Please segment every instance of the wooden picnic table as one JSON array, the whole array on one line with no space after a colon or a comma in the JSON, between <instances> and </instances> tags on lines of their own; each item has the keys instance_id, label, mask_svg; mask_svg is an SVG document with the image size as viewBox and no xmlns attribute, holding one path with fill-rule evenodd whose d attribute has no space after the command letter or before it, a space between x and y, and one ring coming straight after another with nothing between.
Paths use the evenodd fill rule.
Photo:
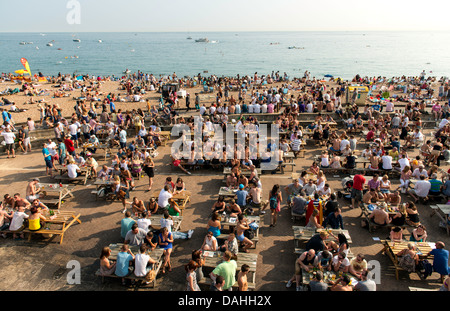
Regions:
<instances>
[{"instance_id":1,"label":"wooden picnic table","mask_svg":"<svg viewBox=\"0 0 450 311\"><path fill-rule=\"evenodd\" d=\"M226 187L220 187L219 192L219 196L227 197L232 198L236 197L236 193L238 190L239 189L234 189Z\"/></svg>"},{"instance_id":2,"label":"wooden picnic table","mask_svg":"<svg viewBox=\"0 0 450 311\"><path fill-rule=\"evenodd\" d=\"M345 235L349 244L351 244L352 240L348 230L336 229L321 229L317 228L313 229L302 226L292 226L294 234L294 248L300 248L302 244L307 243L314 235L318 234L323 231L327 231L331 233L336 236L341 233ZM328 238L325 241L325 243L332 241L335 241L335 238L330 234Z\"/></svg>"},{"instance_id":3,"label":"wooden picnic table","mask_svg":"<svg viewBox=\"0 0 450 311\"><path fill-rule=\"evenodd\" d=\"M397 281L399 278L398 271L402 269L399 264L399 258L398 254L403 250L408 248L408 243L414 243L420 259L429 259L434 257L427 254L432 251L435 247L435 243L431 242L412 242L408 241L396 242L392 242L389 240L382 240L381 242L384 248L382 252L388 255L394 265L395 269L396 277Z\"/></svg>"},{"instance_id":4,"label":"wooden picnic table","mask_svg":"<svg viewBox=\"0 0 450 311\"><path fill-rule=\"evenodd\" d=\"M323 272L323 281L328 284L329 287L331 287L330 281L334 281L340 278L342 275L346 274L350 277L351 283L350 281L350 285L355 286L358 282L358 280L353 276L349 273L344 273L341 271L336 272L333 270L330 271L326 270L321 272ZM302 269L302 285L305 287L309 286L310 282L314 279L316 271L315 272L312 268L308 271Z\"/></svg>"},{"instance_id":5,"label":"wooden picnic table","mask_svg":"<svg viewBox=\"0 0 450 311\"><path fill-rule=\"evenodd\" d=\"M159 248L155 248L154 250L148 249L146 253L152 257L157 262L153 266L153 270L158 274L163 263L163 249ZM123 244L124 243L116 243L114 244L110 244L109 247L111 250L111 254L109 258L112 261L117 261L117 256ZM129 245L129 249L136 255L139 251L140 246ZM142 277L135 277L134 272L127 276L127 278L134 279L142 279ZM152 282L154 287L156 287L156 276ZM97 271L97 275L104 277L108 277L107 276L103 276ZM118 277L114 274L108 276L112 277Z\"/></svg>"},{"instance_id":6,"label":"wooden picnic table","mask_svg":"<svg viewBox=\"0 0 450 311\"><path fill-rule=\"evenodd\" d=\"M104 159L106 162L108 153L109 151L111 154L111 149L109 145L105 144L97 144L89 143L85 143L80 147L82 148L84 153L86 153L86 151L89 147L90 148L100 149L104 151Z\"/></svg>"},{"instance_id":7,"label":"wooden picnic table","mask_svg":"<svg viewBox=\"0 0 450 311\"><path fill-rule=\"evenodd\" d=\"M237 223L237 217L231 217L227 215L224 219L222 216L221 224L222 228L226 226L230 227L229 228L229 232L233 232L234 231L234 227L236 227ZM258 231L259 231L260 224L262 221L262 219L260 215L256 216L247 216L243 217L246 218L248 223L250 223L254 221L258 226L257 232Z\"/></svg>"},{"instance_id":8,"label":"wooden picnic table","mask_svg":"<svg viewBox=\"0 0 450 311\"><path fill-rule=\"evenodd\" d=\"M61 187L58 183L53 184L45 183L39 183L40 187L39 193L43 193L45 198L41 198L39 199L43 204L48 205L52 205L56 207L58 210L61 206L63 198L64 199L67 197L74 197L72 191L74 188L74 186L66 185L62 185ZM59 198L55 200L50 200L46 197L49 196L56 196Z\"/></svg>"},{"instance_id":9,"label":"wooden picnic table","mask_svg":"<svg viewBox=\"0 0 450 311\"><path fill-rule=\"evenodd\" d=\"M50 234L54 235L50 238L52 239L56 236L60 236L60 240L59 244L62 244L64 237L65 232L76 222L81 223L80 218L81 214L70 211L56 211L52 216L49 214L53 212L42 210L42 215L46 217L46 227L52 224L61 226L61 228L57 229L46 228L42 228L36 231L31 231L28 229L24 229L23 232L29 233L29 240L31 240L31 234Z\"/></svg>"},{"instance_id":10,"label":"wooden picnic table","mask_svg":"<svg viewBox=\"0 0 450 311\"><path fill-rule=\"evenodd\" d=\"M79 166L80 169L80 173L78 173L76 178L68 178L70 177L64 175L68 172L67 165L62 165L56 164L54 165L55 169L59 171L59 175L53 177L57 180L63 181L61 180L66 180L70 183L71 182L80 182L84 185L86 185L87 181L87 179L91 177L91 171L92 171L90 167L83 166Z\"/></svg>"},{"instance_id":11,"label":"wooden picnic table","mask_svg":"<svg viewBox=\"0 0 450 311\"><path fill-rule=\"evenodd\" d=\"M191 192L186 190L184 190L172 196L171 200L172 199L177 203L179 208L181 211L181 217L187 204L190 200L191 194ZM153 192L152 192L149 198L153 198L157 201L159 197L160 191L155 191Z\"/></svg>"},{"instance_id":12,"label":"wooden picnic table","mask_svg":"<svg viewBox=\"0 0 450 311\"><path fill-rule=\"evenodd\" d=\"M150 219L151 223L151 226L156 229L160 228L161 226L160 222L163 217L163 215L151 215L151 216L147 218ZM175 232L180 230L180 229L183 218L182 216L171 216L173 219L173 223L172 230L170 231ZM132 218L136 221L138 218L135 214Z\"/></svg>"}]
</instances>

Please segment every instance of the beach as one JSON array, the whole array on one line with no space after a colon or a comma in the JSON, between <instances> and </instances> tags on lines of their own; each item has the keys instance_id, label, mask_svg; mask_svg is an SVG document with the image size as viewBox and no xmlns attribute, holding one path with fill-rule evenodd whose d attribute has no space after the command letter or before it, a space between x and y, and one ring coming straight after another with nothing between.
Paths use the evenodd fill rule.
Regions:
<instances>
[{"instance_id":1,"label":"beach","mask_svg":"<svg viewBox=\"0 0 450 311\"><path fill-rule=\"evenodd\" d=\"M10 238L4 240L0 252L0 263L5 271L0 283L0 289L9 290L135 290L130 287L123 288L117 280L109 280L104 283L95 274L99 267L99 256L102 248L112 243L120 243L120 222L123 217L120 201L108 202L96 201L90 192L96 188L90 180L86 185L75 187L74 198L64 203L63 209L81 212L81 224L74 225L67 234L62 245L40 241L14 241ZM157 289L144 288L138 289L145 291L172 291L184 290L186 286L184 265L188 262L192 251L200 247L206 233L206 226L212 205L217 199L223 178L222 171L198 170L187 176L171 165L170 150L172 141L158 148L158 155L154 160L156 166L153 190L162 188L166 177L171 176L174 181L180 175L193 195L183 214L182 232L195 229L192 239L175 243L172 259L173 271L159 276ZM294 263L298 255L294 255L293 228L294 223L284 200L277 226L273 228L269 227L270 213L263 215L264 224L261 229L257 248L249 251L258 254L256 281L256 291L286 291L286 282L294 272ZM363 253L367 260L377 260L381 265L381 282L380 291L407 291L409 286L437 289L441 285L435 273L426 280L420 280L416 274L402 274L401 280L396 280L390 259L381 253L383 246L373 238L385 239L390 233L383 228L375 233L369 233L367 229L361 228L360 209L348 209L348 203L339 198L345 225L353 239L352 250L354 254ZM52 182L51 178L45 175L45 165L41 151L42 145L33 145L33 151L25 155L18 151L16 159L6 159L4 152L0 154L1 194L18 192L24 194L27 182L37 176L44 182ZM69 120L74 112L75 101L81 94L81 89L67 91L68 97L54 98L50 95L56 90L51 83L38 83L34 88L49 90L50 96L34 96L33 100L45 99L45 103L59 106L63 117ZM6 96L25 112L11 113L16 124L24 124L29 117L38 123L40 118L38 104L25 104L31 97L20 94ZM431 241L441 240L450 246L450 237L437 225L437 217L430 217L432 211L423 204L419 204L421 219L426 226ZM140 109L147 111L147 100L156 107L161 94L156 91L147 91L142 102L114 102L117 110L128 111ZM291 172L283 174L262 174L263 199L268 199L270 190L275 183L283 188L292 182ZM310 167L314 157L322 152L322 148L314 145L305 147L305 157L295 159L294 172L298 173ZM81 263L81 285L71 285L66 283L66 265L72 259ZM124 96L126 91L119 90L120 83L116 81L102 81L100 85L101 99L109 93ZM149 193L145 192L148 184L146 177L136 181L136 189L130 194L147 202ZM287 99L302 93L293 81L264 85L268 88L288 85ZM333 191L340 191L343 175L326 176ZM194 107L195 93L200 93L204 87L181 87L190 94L191 108ZM185 100L179 98L180 106L179 114L183 116L199 115L197 111L184 112ZM215 100L215 92L207 94L202 101L208 108ZM0 82L0 91L19 86L11 82ZM339 87L335 81L327 80L323 83L327 89ZM435 124L424 128L424 133L431 137ZM432 85L436 95L440 84L437 79ZM99 161L99 165L112 163L110 158L105 161ZM411 158L418 154L418 148L411 151ZM358 149L362 150L363 140L358 140ZM230 95L238 98L238 91L231 91ZM17 258L21 258L21 267L17 267ZM392 179L392 184L399 185L399 180ZM443 170L450 169L449 165L442 165ZM398 90L390 94L403 95ZM244 101L251 101L248 93ZM403 201L409 200L403 193ZM395 109L404 110L399 105ZM360 112L365 106L360 106Z\"/></svg>"}]
</instances>

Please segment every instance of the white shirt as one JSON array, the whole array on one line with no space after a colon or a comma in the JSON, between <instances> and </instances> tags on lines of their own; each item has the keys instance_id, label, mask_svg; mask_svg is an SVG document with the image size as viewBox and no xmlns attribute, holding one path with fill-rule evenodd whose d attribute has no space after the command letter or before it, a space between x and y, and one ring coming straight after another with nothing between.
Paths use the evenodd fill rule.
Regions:
<instances>
[{"instance_id":1,"label":"white shirt","mask_svg":"<svg viewBox=\"0 0 450 311\"><path fill-rule=\"evenodd\" d=\"M71 135L76 135L78 131L78 127L76 123L72 123L74 124L69 125L69 131Z\"/></svg>"},{"instance_id":2,"label":"white shirt","mask_svg":"<svg viewBox=\"0 0 450 311\"><path fill-rule=\"evenodd\" d=\"M52 157L56 156L57 153L55 149L58 147L56 146L55 142L53 142L49 144L48 143L47 148L49 152Z\"/></svg>"},{"instance_id":3,"label":"white shirt","mask_svg":"<svg viewBox=\"0 0 450 311\"><path fill-rule=\"evenodd\" d=\"M389 101L389 102L386 103L386 112L392 112L394 109L394 105L393 103Z\"/></svg>"},{"instance_id":4,"label":"white shirt","mask_svg":"<svg viewBox=\"0 0 450 311\"><path fill-rule=\"evenodd\" d=\"M412 177L416 177L418 180L422 174L423 176L424 174L425 178L428 178L428 175L426 170L424 169L420 172L419 168L416 168L413 173L412 176Z\"/></svg>"},{"instance_id":5,"label":"white shirt","mask_svg":"<svg viewBox=\"0 0 450 311\"><path fill-rule=\"evenodd\" d=\"M161 229L165 227L167 227L169 232L171 232L171 229L173 225L173 221L170 219L161 218L160 221L160 225Z\"/></svg>"},{"instance_id":6,"label":"white shirt","mask_svg":"<svg viewBox=\"0 0 450 311\"><path fill-rule=\"evenodd\" d=\"M348 258L346 256L346 259L345 257L341 263L340 269L345 267L350 266L350 262ZM333 261L332 262L334 265L338 263L339 259L337 255L333 257Z\"/></svg>"},{"instance_id":7,"label":"white shirt","mask_svg":"<svg viewBox=\"0 0 450 311\"><path fill-rule=\"evenodd\" d=\"M388 155L385 155L381 157L383 165L383 169L392 169L392 157Z\"/></svg>"},{"instance_id":8,"label":"white shirt","mask_svg":"<svg viewBox=\"0 0 450 311\"><path fill-rule=\"evenodd\" d=\"M135 257L135 265L134 274L138 277L144 277L147 273L146 268L150 258L150 256L146 254L137 253Z\"/></svg>"},{"instance_id":9,"label":"white shirt","mask_svg":"<svg viewBox=\"0 0 450 311\"><path fill-rule=\"evenodd\" d=\"M74 164L71 164L67 165L68 174L69 178L76 178L77 176L77 170L79 170L81 169L77 166L79 165Z\"/></svg>"},{"instance_id":10,"label":"white shirt","mask_svg":"<svg viewBox=\"0 0 450 311\"><path fill-rule=\"evenodd\" d=\"M9 227L9 230L12 231L18 230L23 224L24 219L27 219L29 216L24 212L22 212L16 211L14 214Z\"/></svg>"},{"instance_id":11,"label":"white shirt","mask_svg":"<svg viewBox=\"0 0 450 311\"><path fill-rule=\"evenodd\" d=\"M169 205L169 200L172 196L173 195L169 192L162 189L158 197L158 205L163 208Z\"/></svg>"},{"instance_id":12,"label":"white shirt","mask_svg":"<svg viewBox=\"0 0 450 311\"><path fill-rule=\"evenodd\" d=\"M137 223L138 227L142 229L146 232L150 231L149 230L149 226L151 225L151 220L147 218L141 218L137 220Z\"/></svg>"},{"instance_id":13,"label":"white shirt","mask_svg":"<svg viewBox=\"0 0 450 311\"><path fill-rule=\"evenodd\" d=\"M444 119L446 118L442 119L439 125L439 129L443 128L449 121L447 120L449 119Z\"/></svg>"},{"instance_id":14,"label":"white shirt","mask_svg":"<svg viewBox=\"0 0 450 311\"><path fill-rule=\"evenodd\" d=\"M12 132L2 132L1 134L4 138L6 144L13 144L16 137L14 133Z\"/></svg>"},{"instance_id":15,"label":"white shirt","mask_svg":"<svg viewBox=\"0 0 450 311\"><path fill-rule=\"evenodd\" d=\"M308 113L312 113L313 111L313 107L312 103L308 103L306 107Z\"/></svg>"},{"instance_id":16,"label":"white shirt","mask_svg":"<svg viewBox=\"0 0 450 311\"><path fill-rule=\"evenodd\" d=\"M200 114L203 115L206 111L206 107L205 106L201 106L199 110Z\"/></svg>"},{"instance_id":17,"label":"white shirt","mask_svg":"<svg viewBox=\"0 0 450 311\"><path fill-rule=\"evenodd\" d=\"M348 140L345 139L341 141L340 144L340 151L343 152L341 151L345 150L346 146L351 144L350 143Z\"/></svg>"},{"instance_id":18,"label":"white shirt","mask_svg":"<svg viewBox=\"0 0 450 311\"><path fill-rule=\"evenodd\" d=\"M410 166L410 163L408 159L406 158L402 158L398 160L398 162L400 165L400 170L402 171L405 167L406 166Z\"/></svg>"},{"instance_id":19,"label":"white shirt","mask_svg":"<svg viewBox=\"0 0 450 311\"><path fill-rule=\"evenodd\" d=\"M431 183L429 181L425 180L420 180L416 182L414 188L415 194L419 196L420 197L426 197L428 194L431 187Z\"/></svg>"},{"instance_id":20,"label":"white shirt","mask_svg":"<svg viewBox=\"0 0 450 311\"><path fill-rule=\"evenodd\" d=\"M261 107L261 113L267 113L267 104L264 103Z\"/></svg>"},{"instance_id":21,"label":"white shirt","mask_svg":"<svg viewBox=\"0 0 450 311\"><path fill-rule=\"evenodd\" d=\"M261 108L260 104L257 104L257 102L254 106L254 113L261 113Z\"/></svg>"}]
</instances>

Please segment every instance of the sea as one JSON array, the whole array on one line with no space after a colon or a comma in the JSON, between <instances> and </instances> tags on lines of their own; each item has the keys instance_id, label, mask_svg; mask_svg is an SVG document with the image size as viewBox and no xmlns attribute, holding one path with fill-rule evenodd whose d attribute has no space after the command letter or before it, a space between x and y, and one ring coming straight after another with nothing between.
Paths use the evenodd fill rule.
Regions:
<instances>
[{"instance_id":1,"label":"sea","mask_svg":"<svg viewBox=\"0 0 450 311\"><path fill-rule=\"evenodd\" d=\"M175 71L177 76L214 75L221 76L252 75L256 72L260 75L279 71L281 76L285 73L291 78L303 76L305 71L309 71L312 77L321 78L327 75L351 80L356 74L363 76L418 76L424 69L429 76L444 77L450 76L450 32L406 32L199 32L191 33L187 32L103 33L0 33L0 72L13 72L23 68L20 59L27 58L33 75L40 72L47 76L61 74L81 74L122 76L126 68L132 72L140 71L158 76L172 75ZM210 42L195 42L201 38L207 38ZM50 41L53 46L47 46Z\"/></svg>"}]
</instances>

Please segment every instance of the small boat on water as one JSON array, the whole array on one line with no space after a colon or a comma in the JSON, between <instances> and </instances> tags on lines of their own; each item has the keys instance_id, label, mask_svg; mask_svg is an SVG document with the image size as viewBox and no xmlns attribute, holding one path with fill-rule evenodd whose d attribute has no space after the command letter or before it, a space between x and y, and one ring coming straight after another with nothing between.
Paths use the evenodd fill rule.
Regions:
<instances>
[{"instance_id":1,"label":"small boat on water","mask_svg":"<svg viewBox=\"0 0 450 311\"><path fill-rule=\"evenodd\" d=\"M22 45L26 45L26 42L23 42L23 41L18 44Z\"/></svg>"},{"instance_id":2,"label":"small boat on water","mask_svg":"<svg viewBox=\"0 0 450 311\"><path fill-rule=\"evenodd\" d=\"M102 40L98 40L99 43L102 43Z\"/></svg>"},{"instance_id":3,"label":"small boat on water","mask_svg":"<svg viewBox=\"0 0 450 311\"><path fill-rule=\"evenodd\" d=\"M47 46L52 47L54 45L50 42L46 44Z\"/></svg>"},{"instance_id":4,"label":"small boat on water","mask_svg":"<svg viewBox=\"0 0 450 311\"><path fill-rule=\"evenodd\" d=\"M73 42L81 42L81 40L79 39L73 39Z\"/></svg>"},{"instance_id":5,"label":"small boat on water","mask_svg":"<svg viewBox=\"0 0 450 311\"><path fill-rule=\"evenodd\" d=\"M189 40L191 40L194 39L190 36L186 38Z\"/></svg>"},{"instance_id":6,"label":"small boat on water","mask_svg":"<svg viewBox=\"0 0 450 311\"><path fill-rule=\"evenodd\" d=\"M208 43L209 41L209 39L207 38L201 38L194 41L197 42Z\"/></svg>"}]
</instances>

